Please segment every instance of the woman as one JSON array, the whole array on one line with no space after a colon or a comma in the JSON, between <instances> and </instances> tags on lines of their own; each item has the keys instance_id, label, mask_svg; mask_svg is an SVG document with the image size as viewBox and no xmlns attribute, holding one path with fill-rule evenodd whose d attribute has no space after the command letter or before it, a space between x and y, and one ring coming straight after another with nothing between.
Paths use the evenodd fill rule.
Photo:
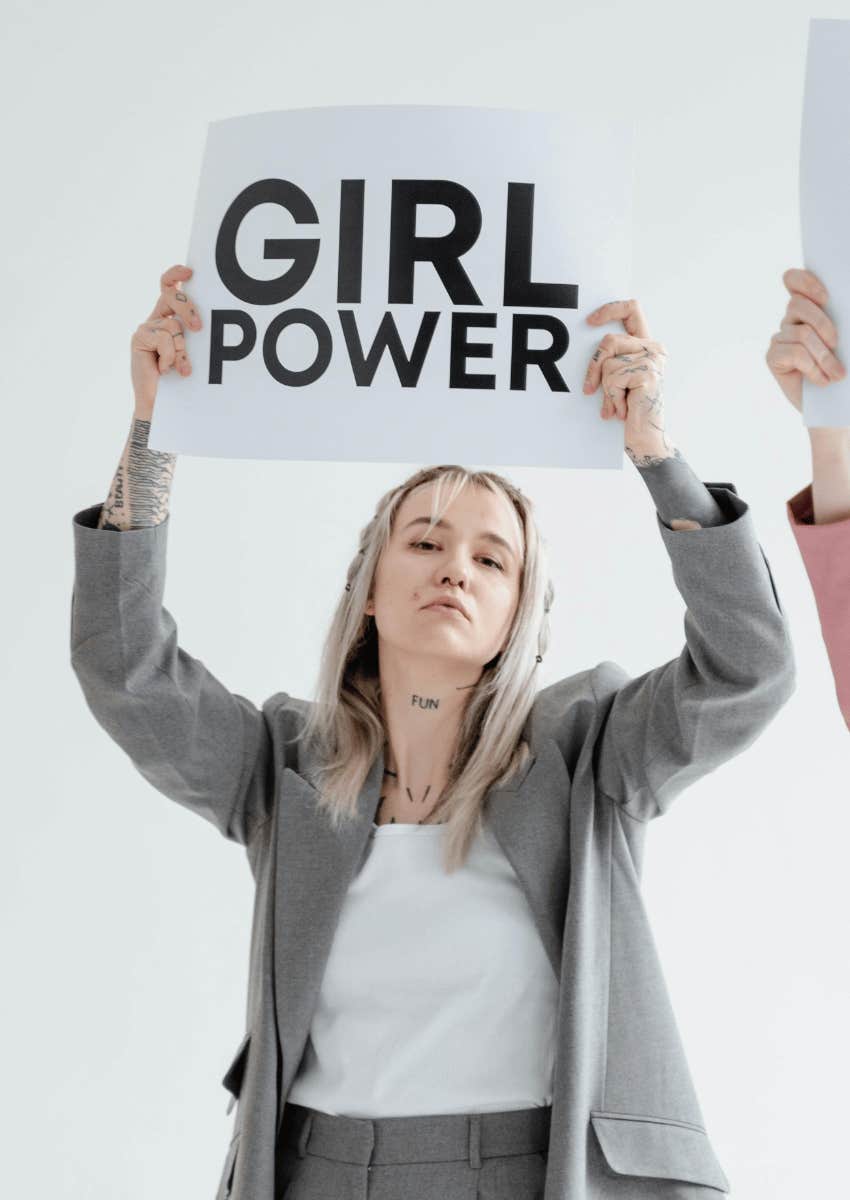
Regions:
<instances>
[{"instance_id":1,"label":"woman","mask_svg":"<svg viewBox=\"0 0 850 1200\"><path fill-rule=\"evenodd\" d=\"M458 1199L569 1200L694 1200L729 1186L707 1134L661 973L639 887L645 829L685 787L751 745L794 690L794 662L786 622L747 506L730 483L702 484L665 434L661 388L663 352L633 299L602 306L590 323L622 320L627 333L604 335L587 370L585 393L603 386L602 419L624 420L626 450L657 505L656 523L686 607L686 644L678 657L634 679L608 660L536 692L535 673L547 645L552 589L530 502L501 475L440 466L418 472L381 499L351 562L325 647L316 704L277 692L260 708L228 690L177 642L175 621L162 605L173 456L145 445L160 373L190 373L186 335L202 326L197 307L181 286L192 271L176 266L164 274L155 310L132 337L135 418L108 500L76 514L71 642L73 666L93 714L155 788L210 820L223 835L244 845L256 885L245 1033L222 1081L239 1105L217 1200Z\"/></svg>"},{"instance_id":2,"label":"woman","mask_svg":"<svg viewBox=\"0 0 850 1200\"><path fill-rule=\"evenodd\" d=\"M807 427L812 457L812 480L786 502L786 512L814 592L823 637L832 671L839 707L846 724L850 730L850 426ZM791 268L784 273L783 281L791 294L779 331L773 335L765 360L795 410L802 413L802 377L822 386L845 376L847 371L835 353L838 340L836 327L823 308L830 295L818 277L808 270Z\"/></svg>"}]
</instances>

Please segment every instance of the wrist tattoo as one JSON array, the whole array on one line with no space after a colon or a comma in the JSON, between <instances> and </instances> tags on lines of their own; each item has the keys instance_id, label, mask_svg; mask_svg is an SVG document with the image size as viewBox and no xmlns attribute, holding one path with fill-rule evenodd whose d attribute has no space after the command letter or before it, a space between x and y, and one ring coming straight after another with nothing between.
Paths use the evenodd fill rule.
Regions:
<instances>
[{"instance_id":1,"label":"wrist tattoo","mask_svg":"<svg viewBox=\"0 0 850 1200\"><path fill-rule=\"evenodd\" d=\"M109 495L100 515L98 527L120 531L149 527L159 524L167 517L170 492L177 454L152 450L147 446L151 422L140 418L134 418L129 439L115 475Z\"/></svg>"},{"instance_id":2,"label":"wrist tattoo","mask_svg":"<svg viewBox=\"0 0 850 1200\"><path fill-rule=\"evenodd\" d=\"M626 446L626 453L637 468L644 469L650 468L670 459L682 460L683 456L678 447L672 446L664 437L664 444L667 450L653 453L641 453Z\"/></svg>"}]
</instances>

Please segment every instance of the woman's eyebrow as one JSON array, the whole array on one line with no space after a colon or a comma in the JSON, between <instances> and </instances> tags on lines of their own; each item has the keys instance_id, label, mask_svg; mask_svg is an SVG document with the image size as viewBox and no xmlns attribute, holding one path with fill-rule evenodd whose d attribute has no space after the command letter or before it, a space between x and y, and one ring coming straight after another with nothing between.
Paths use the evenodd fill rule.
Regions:
<instances>
[{"instance_id":1,"label":"woman's eyebrow","mask_svg":"<svg viewBox=\"0 0 850 1200\"><path fill-rule=\"evenodd\" d=\"M509 542L498 534L492 531L482 531L478 536L481 538L495 543L502 547L505 551L513 557L515 557L514 551ZM405 532L413 526L421 525L428 526L432 524L430 518L426 517L417 517L409 522L401 532ZM444 519L440 519L435 523L437 527L441 527L449 531L454 531L454 526Z\"/></svg>"}]
</instances>

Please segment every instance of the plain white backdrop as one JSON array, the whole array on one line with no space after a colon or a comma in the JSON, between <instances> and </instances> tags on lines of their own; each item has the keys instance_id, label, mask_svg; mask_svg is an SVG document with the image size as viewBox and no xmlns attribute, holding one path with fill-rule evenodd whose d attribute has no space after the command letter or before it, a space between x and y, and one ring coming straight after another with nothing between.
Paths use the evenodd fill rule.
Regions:
<instances>
[{"instance_id":1,"label":"plain white backdrop","mask_svg":"<svg viewBox=\"0 0 850 1200\"><path fill-rule=\"evenodd\" d=\"M763 362L788 298L781 272L801 262L797 196L800 114L809 16L850 17L848 0L817 12L797 2L508 3L503 0L325 3L38 4L6 0L0 81L3 97L3 481L9 542L2 591L2 1021L4 1184L10 1196L137 1200L155 1195L210 1200L232 1126L220 1078L243 1032L253 883L243 849L152 789L89 714L69 661L73 513L105 498L131 422L129 338L156 300L160 272L184 260L207 121L235 114L318 104L408 103L597 109L638 118L633 289L670 356L665 390L669 433L704 481L733 481L750 507L793 631L799 676L795 695L752 748L688 790L649 831L643 887L673 1003L712 1141L739 1200L831 1195L845 1172L848 977L846 937L850 738L839 714L811 591L786 518L785 501L811 478L807 434ZM178 621L181 645L234 690L259 702L277 690L311 697L321 642L360 529L380 495L420 464L405 464L308 464L179 458L173 484L166 605ZM541 669L540 686L611 657L636 675L681 651L684 613L644 483L625 457L622 472L523 470L508 473L535 500L556 583L552 644Z\"/></svg>"}]
</instances>

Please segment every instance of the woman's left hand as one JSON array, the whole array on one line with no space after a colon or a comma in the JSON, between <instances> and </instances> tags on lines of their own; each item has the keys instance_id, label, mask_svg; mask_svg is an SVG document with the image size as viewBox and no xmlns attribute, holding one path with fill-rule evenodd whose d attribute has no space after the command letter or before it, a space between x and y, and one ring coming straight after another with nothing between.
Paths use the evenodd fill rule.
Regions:
<instances>
[{"instance_id":1,"label":"woman's left hand","mask_svg":"<svg viewBox=\"0 0 850 1200\"><path fill-rule=\"evenodd\" d=\"M608 302L589 314L585 320L594 325L621 319L626 334L607 334L602 338L589 366L584 385L584 394L592 394L602 382L603 389L602 418L616 417L625 422L625 448L633 460L656 454L667 456L675 449L665 435L662 387L666 352L662 344L651 339L646 319L637 300Z\"/></svg>"}]
</instances>

